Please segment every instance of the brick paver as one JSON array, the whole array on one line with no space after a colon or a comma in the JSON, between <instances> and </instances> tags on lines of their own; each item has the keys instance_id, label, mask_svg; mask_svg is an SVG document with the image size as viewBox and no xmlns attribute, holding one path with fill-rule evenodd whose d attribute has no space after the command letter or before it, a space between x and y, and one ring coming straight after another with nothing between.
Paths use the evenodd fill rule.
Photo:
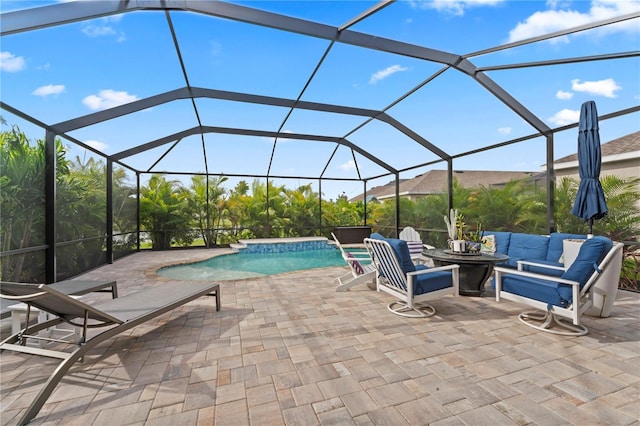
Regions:
<instances>
[{"instance_id":1,"label":"brick paver","mask_svg":"<svg viewBox=\"0 0 640 426\"><path fill-rule=\"evenodd\" d=\"M447 296L433 303L439 313L428 319L407 319L392 314L385 308L391 297L368 289L365 284L346 292L336 292L334 279L346 269L338 267L221 283L222 309L216 313L212 299L201 298L101 344L68 372L32 424L133 425L326 425L330 424L487 425L587 425L591 424L630 425L640 423L640 294L621 291L610 318L583 318L591 333L581 337L564 337L538 332L521 324L515 317L523 308L512 302L497 303L489 296L478 298ZM0 355L0 424L14 424L56 365L54 361L5 352ZM217 249L137 253L83 275L84 279L116 279L122 295L165 282L155 272L159 266L200 260L226 251ZM11 327L6 320L1 324L4 337ZM83 299L90 301L106 296L92 294Z\"/></svg>"}]
</instances>

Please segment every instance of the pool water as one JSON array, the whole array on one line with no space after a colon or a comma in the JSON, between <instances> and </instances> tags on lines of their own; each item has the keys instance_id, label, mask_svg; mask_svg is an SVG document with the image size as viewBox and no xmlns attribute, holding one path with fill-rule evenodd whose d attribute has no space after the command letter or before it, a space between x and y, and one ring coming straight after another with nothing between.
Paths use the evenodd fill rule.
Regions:
<instances>
[{"instance_id":1,"label":"pool water","mask_svg":"<svg viewBox=\"0 0 640 426\"><path fill-rule=\"evenodd\" d=\"M163 277L182 280L201 280L212 281L244 279L308 269L327 267L347 266L338 249L332 249L292 251L273 253L246 253L221 255L207 260L191 264L170 266L159 269L157 273Z\"/></svg>"}]
</instances>

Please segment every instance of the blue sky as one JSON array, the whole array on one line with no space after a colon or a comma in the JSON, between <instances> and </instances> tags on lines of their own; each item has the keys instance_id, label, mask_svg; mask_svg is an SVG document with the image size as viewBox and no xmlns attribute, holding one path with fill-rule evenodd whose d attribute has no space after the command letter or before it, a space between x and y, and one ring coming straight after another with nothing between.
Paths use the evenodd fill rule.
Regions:
<instances>
[{"instance_id":1,"label":"blue sky","mask_svg":"<svg viewBox=\"0 0 640 426\"><path fill-rule=\"evenodd\" d=\"M49 125L186 86L163 12L140 11L2 37L0 48L1 100ZM392 39L462 56L503 44L629 13L640 11L640 1L398 1L350 28L354 31ZM328 41L188 12L170 12L191 86L297 99L328 46ZM533 128L464 73L451 69L388 110L388 114L449 154L457 154L535 133ZM638 105L640 98L640 59L635 58L495 71L486 74L553 129L578 121L581 103L594 99L601 115ZM301 100L381 110L442 68L441 64L336 43L301 97ZM375 164L341 146L332 156L336 144L288 140L276 143L267 138L209 134L205 138L207 164L212 173L243 174L266 174L271 152L275 152L270 174L285 176L324 176L340 178L379 176L385 170ZM203 125L277 131L284 121L283 131L342 137L366 121L363 117L295 110L284 123L288 109L199 98L197 105ZM494 66L640 50L640 18L611 26L471 58L475 66ZM109 155L197 125L191 101L178 101L74 131L70 135ZM398 169L435 160L436 156L388 125L375 120L348 136L350 140ZM366 1L245 1L238 4L339 27L377 3ZM453 161L455 169L539 170L546 160L545 139L541 138ZM153 170L205 171L200 137L183 139ZM638 113L601 122L600 133L603 142L640 130ZM361 183L323 181L322 190L331 199L344 192L351 197L363 192ZM577 129L556 134L554 148L556 158L576 152ZM131 166L146 170L168 149L169 145L126 159ZM59 3L55 1L1 1L2 12ZM3 110L7 123L20 125L33 138L41 138L43 132ZM310 182L302 179L276 181L291 187ZM402 173L406 179L427 171L428 167ZM86 151L72 145L72 155L87 156ZM369 187L386 183L389 176L369 183ZM443 162L430 167L444 170Z\"/></svg>"}]
</instances>

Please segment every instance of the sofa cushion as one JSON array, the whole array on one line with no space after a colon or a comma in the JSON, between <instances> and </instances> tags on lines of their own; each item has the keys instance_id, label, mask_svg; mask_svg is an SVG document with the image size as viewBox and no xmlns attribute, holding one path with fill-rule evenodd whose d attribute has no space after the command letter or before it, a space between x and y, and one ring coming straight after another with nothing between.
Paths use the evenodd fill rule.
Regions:
<instances>
[{"instance_id":1,"label":"sofa cushion","mask_svg":"<svg viewBox=\"0 0 640 426\"><path fill-rule=\"evenodd\" d=\"M511 234L511 232L499 231L487 231L483 234L488 235L495 235L495 253L507 255L509 249Z\"/></svg>"},{"instance_id":2,"label":"sofa cushion","mask_svg":"<svg viewBox=\"0 0 640 426\"><path fill-rule=\"evenodd\" d=\"M550 262L556 262L565 263L560 261L564 251L563 242L566 239L586 239L586 235L581 234L559 233L551 233L549 239L549 245L547 253L546 260Z\"/></svg>"},{"instance_id":3,"label":"sofa cushion","mask_svg":"<svg viewBox=\"0 0 640 426\"><path fill-rule=\"evenodd\" d=\"M549 238L545 236L520 233L513 233L510 238L508 254L509 258L505 265L516 269L518 260L526 260L533 261L546 260L547 256L547 251L549 242Z\"/></svg>"}]
</instances>

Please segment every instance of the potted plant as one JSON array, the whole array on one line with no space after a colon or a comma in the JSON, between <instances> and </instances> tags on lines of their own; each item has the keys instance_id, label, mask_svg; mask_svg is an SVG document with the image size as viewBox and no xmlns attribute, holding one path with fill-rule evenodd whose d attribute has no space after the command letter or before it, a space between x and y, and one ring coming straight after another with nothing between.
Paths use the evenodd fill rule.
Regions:
<instances>
[{"instance_id":1,"label":"potted plant","mask_svg":"<svg viewBox=\"0 0 640 426\"><path fill-rule=\"evenodd\" d=\"M455 252L465 252L465 245L463 229L464 227L464 221L462 215L460 215L457 209L451 209L448 216L444 215L444 220L446 225L449 238L448 242L449 244L449 249Z\"/></svg>"},{"instance_id":2,"label":"potted plant","mask_svg":"<svg viewBox=\"0 0 640 426\"><path fill-rule=\"evenodd\" d=\"M467 234L465 238L467 251L474 253L479 253L481 250L482 243L484 235L484 231L480 222L477 221L475 230L471 231Z\"/></svg>"}]
</instances>

